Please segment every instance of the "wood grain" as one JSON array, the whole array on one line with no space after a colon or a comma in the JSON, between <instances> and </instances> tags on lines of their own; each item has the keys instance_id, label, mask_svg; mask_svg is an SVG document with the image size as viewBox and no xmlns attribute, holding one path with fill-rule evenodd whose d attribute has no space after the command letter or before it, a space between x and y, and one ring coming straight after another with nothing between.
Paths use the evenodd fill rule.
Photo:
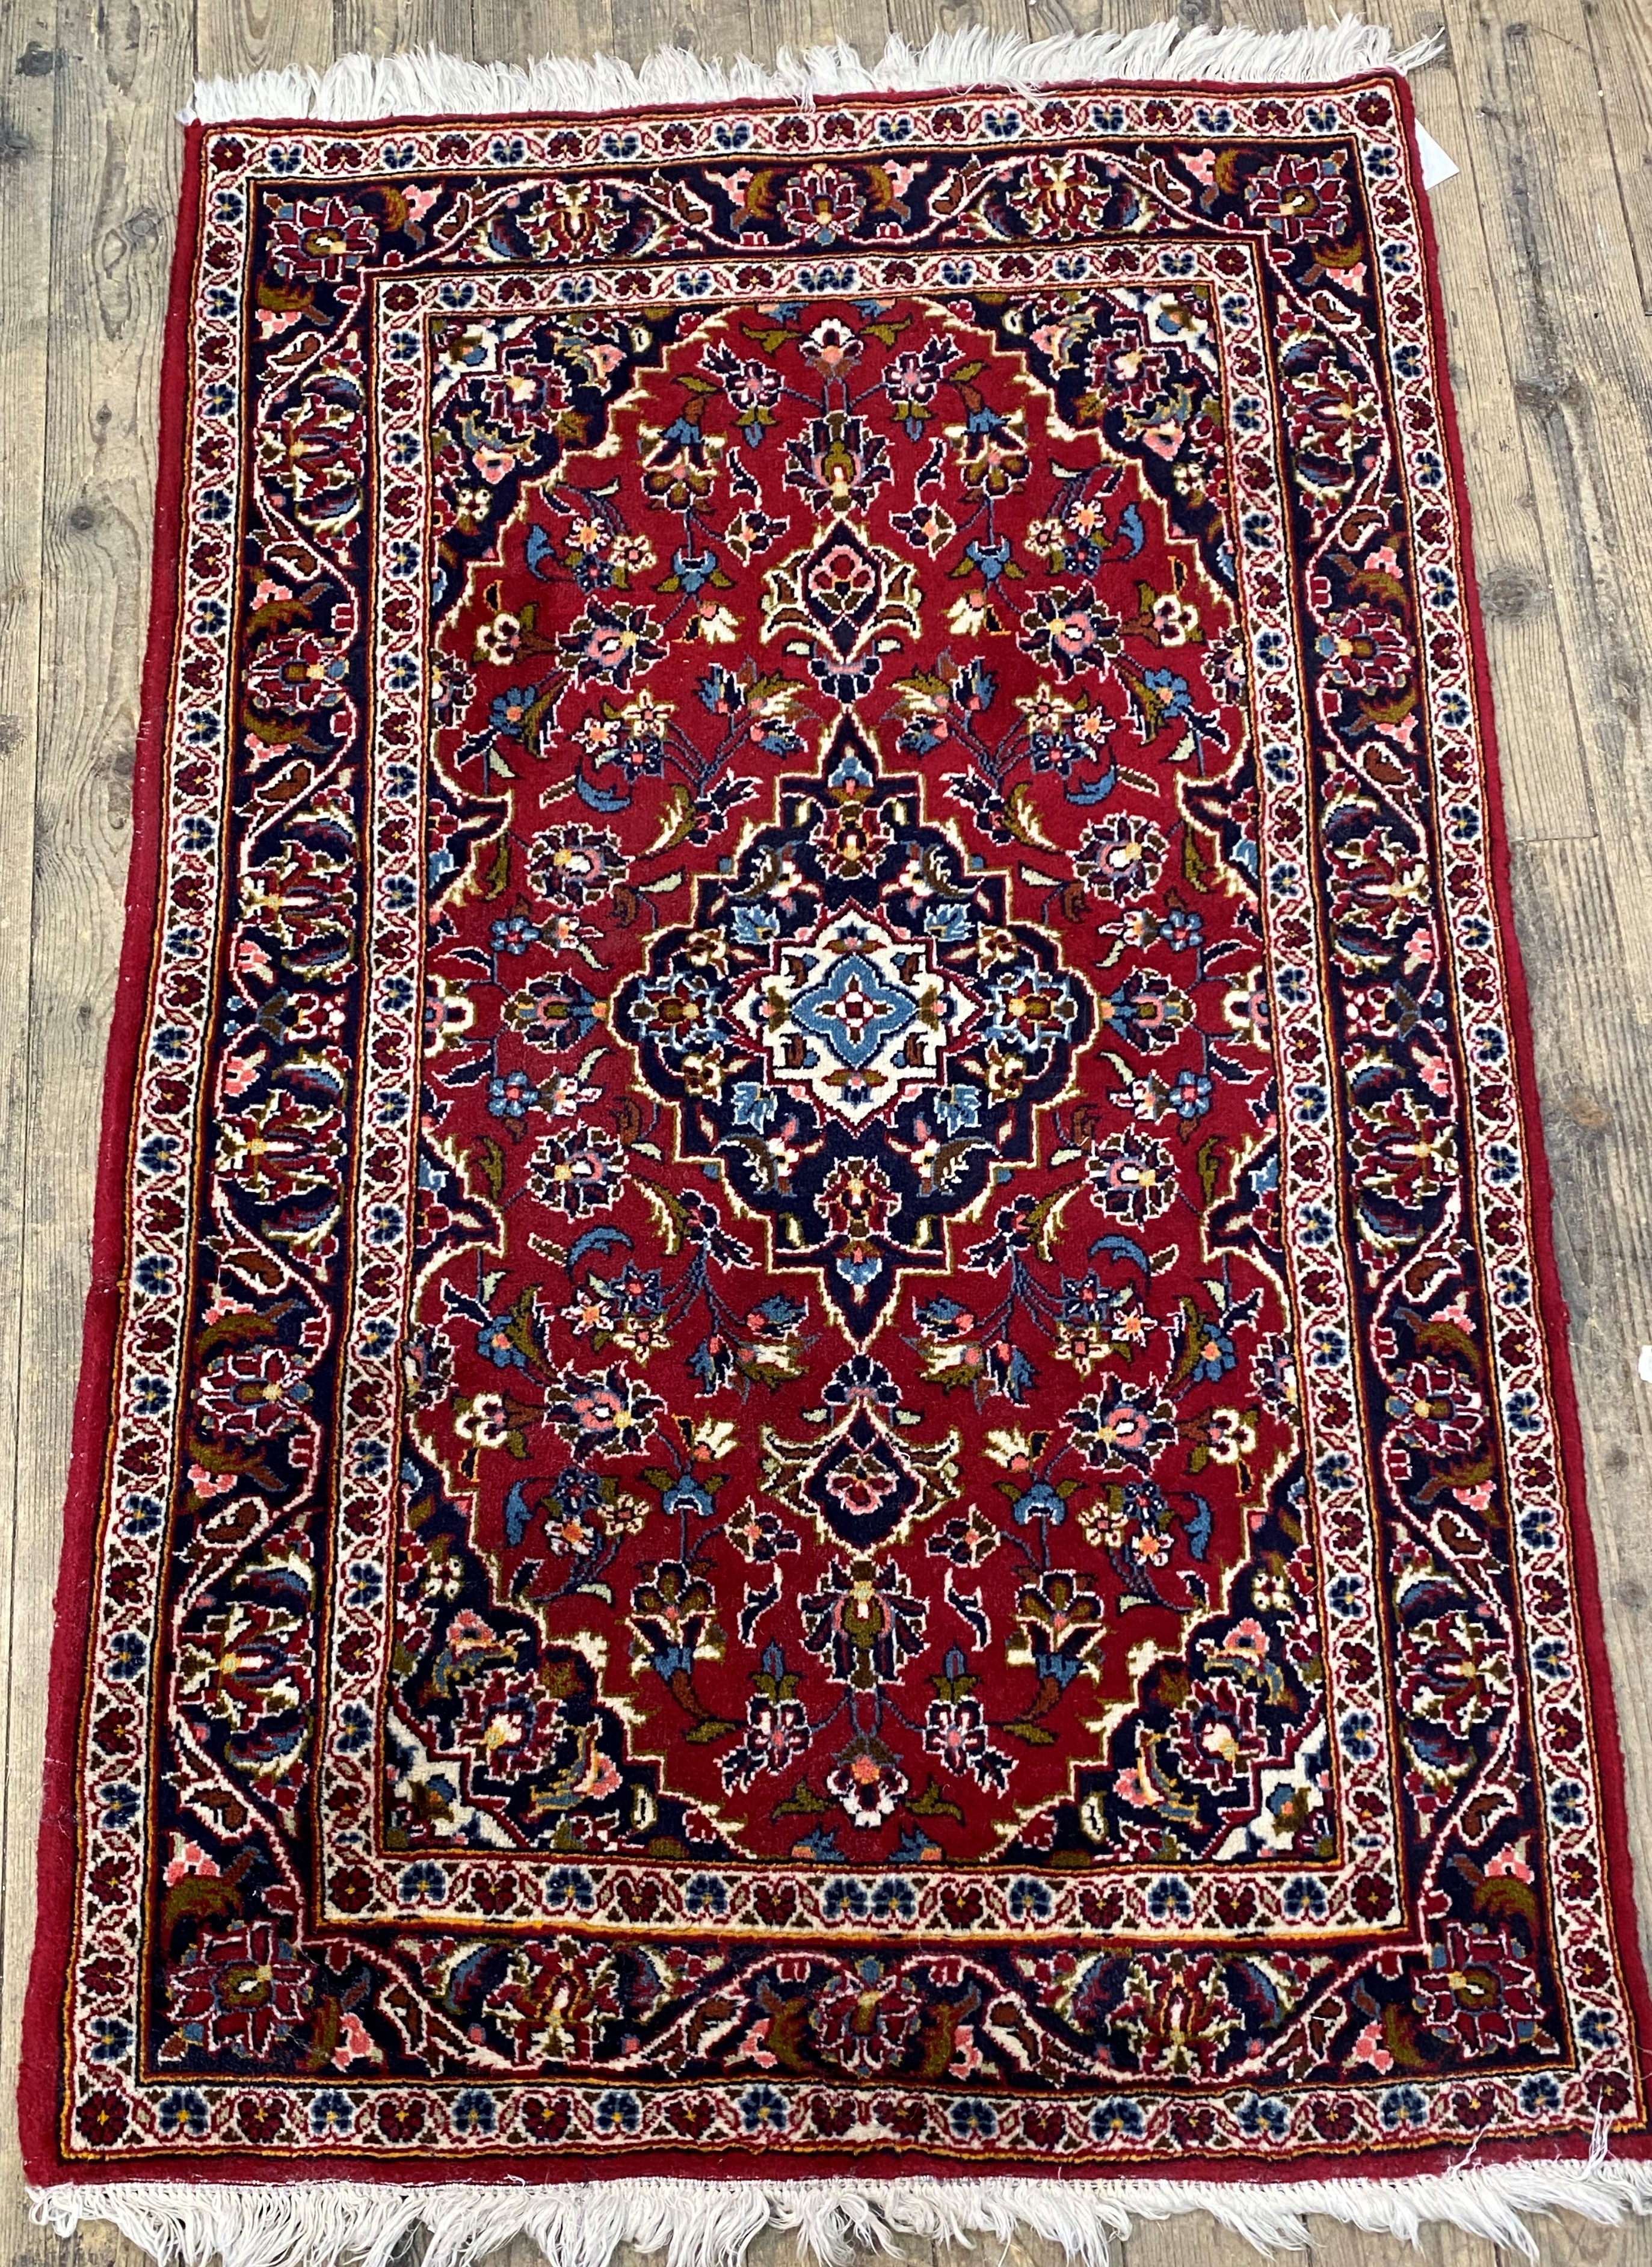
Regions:
<instances>
[{"instance_id":1,"label":"wood grain","mask_svg":"<svg viewBox=\"0 0 1652 2267\"><path fill-rule=\"evenodd\" d=\"M335 48L332 7L326 5L291 6L290 0L215 0L215 4L199 11L196 30L197 71L201 77L234 77L300 64L320 70L334 58Z\"/></svg>"},{"instance_id":2,"label":"wood grain","mask_svg":"<svg viewBox=\"0 0 1652 2267\"><path fill-rule=\"evenodd\" d=\"M920 46L936 31L952 32L979 27L1013 31L1023 35L1040 36L1047 27L1033 26L1026 10L1006 0L888 0L891 27L912 46Z\"/></svg>"},{"instance_id":3,"label":"wood grain","mask_svg":"<svg viewBox=\"0 0 1652 2267\"><path fill-rule=\"evenodd\" d=\"M39 648L40 751L31 809L33 891L27 914L30 1066L22 1178L25 1231L14 1288L25 1352L18 1379L28 1421L19 1427L11 1541L12 1591L6 1777L10 1791L4 1855L5 2068L12 2070L32 1924L34 1843L53 1589L89 1256L92 1174L129 836L138 668L147 617L158 385L180 143L172 114L195 69L194 17L166 0L139 0L116 10L59 0L53 38L50 228L23 251L8 283L45 274L47 389L40 510L43 594ZM0 2209L10 2258L47 2254L47 2241L25 2225L14 2156L8 2156ZM85 2258L114 2256L101 2233L81 2246Z\"/></svg>"},{"instance_id":4,"label":"wood grain","mask_svg":"<svg viewBox=\"0 0 1652 2267\"><path fill-rule=\"evenodd\" d=\"M171 119L195 70L227 74L429 42L481 59L605 49L637 60L661 42L759 56L841 36L875 55L892 26L910 40L973 21L1015 31L1129 27L1160 12L1151 0L6 0L0 11L0 1471L16 1509L0 1508L0 1588L11 1650L0 1791L0 2058L10 2073L33 1923L33 1852L51 1592L87 1258L97 1103L119 930L136 686L146 601L157 377L179 146ZM1517 914L1532 991L1560 1244L1641 1878L1652 1880L1652 1700L1637 1671L1652 1640L1652 1390L1635 1379L1635 1349L1652 1339L1652 31L1642 0L1394 0L1380 11L1403 40L1447 21L1450 61L1418 78L1419 114L1464 169L1434 201L1510 815ZM136 2263L104 2229L65 2249L26 2223L10 2122L0 2175L0 2261ZM1232 2267L1255 2255L1205 2219L1142 2227L1127 2246L1129 2267ZM1607 2231L1556 2219L1538 2237L1549 2267L1652 2267L1652 2226ZM1326 11L1299 0L1180 0L1183 19L1283 28ZM1314 2247L1323 2267L1399 2267L1399 2245L1320 2223ZM1430 2267L1494 2267L1493 2246L1438 2228L1421 2245ZM789 2267L796 2246L779 2237L760 2247L765 2267ZM1014 2246L1015 2267L1055 2267L1046 2246Z\"/></svg>"},{"instance_id":5,"label":"wood grain","mask_svg":"<svg viewBox=\"0 0 1652 2267\"><path fill-rule=\"evenodd\" d=\"M1498 726L1510 833L1516 840L1592 835L1597 825L1587 780L1573 670L1553 593L1554 569L1545 547L1518 402L1507 381L1508 344L1494 277L1516 262L1507 206L1480 188L1487 158L1454 73L1432 69L1420 75L1415 93L1422 122L1464 168L1458 181L1445 184L1433 203L1446 297L1449 359L1472 494L1474 549L1487 642L1497 693ZM1406 0L1389 17L1397 38L1408 43L1438 28L1440 10L1429 0Z\"/></svg>"},{"instance_id":6,"label":"wood grain","mask_svg":"<svg viewBox=\"0 0 1652 2267\"><path fill-rule=\"evenodd\" d=\"M841 40L855 49L864 61L872 61L883 52L894 25L886 0L752 0L752 35L749 51L767 63L781 48L797 52ZM933 27L926 17L921 27L914 22L911 27L921 39Z\"/></svg>"},{"instance_id":7,"label":"wood grain","mask_svg":"<svg viewBox=\"0 0 1652 2267\"><path fill-rule=\"evenodd\" d=\"M616 51L608 0L471 0L473 51L478 59L522 64L539 55L555 53L584 55Z\"/></svg>"},{"instance_id":8,"label":"wood grain","mask_svg":"<svg viewBox=\"0 0 1652 2267\"><path fill-rule=\"evenodd\" d=\"M472 60L474 54L472 12L467 0L333 0L333 38L337 54L361 53L380 55L430 48Z\"/></svg>"},{"instance_id":9,"label":"wood grain","mask_svg":"<svg viewBox=\"0 0 1652 2267\"><path fill-rule=\"evenodd\" d=\"M1496 2249L1488 2242L1435 2223L1423 2231L1417 2249L1391 2237L1372 2235L1321 2218L1311 2224L1314 2267L1500 2267ZM1239 2261L1257 2258L1248 2245L1202 2215L1146 2226L1133 2233L1127 2246L1127 2267L1238 2267Z\"/></svg>"},{"instance_id":10,"label":"wood grain","mask_svg":"<svg viewBox=\"0 0 1652 2267\"><path fill-rule=\"evenodd\" d=\"M1593 70L1599 118L1611 150L1617 192L1631 246L1642 312L1652 314L1652 22L1643 11L1632 6L1599 6L1597 0L1584 0L1583 20Z\"/></svg>"},{"instance_id":11,"label":"wood grain","mask_svg":"<svg viewBox=\"0 0 1652 2267\"><path fill-rule=\"evenodd\" d=\"M50 242L58 60L55 10L40 7L15 11L0 55L4 103L0 112L0 269L7 280L6 320L0 329L0 495L7 501L0 515L0 869L7 878L0 914L0 1640L15 1662L18 1632L48 1610L40 1584L50 1575L26 1546L19 1553L16 1500L20 1439L26 1427L23 1354L32 1318L25 1304L26 1178L32 1060L29 994L36 780L40 739L41 558L46 474L49 272L39 249ZM9 1885L20 1924L0 1939L0 2070L16 2069L18 1990L29 1955L28 1838L38 1813L33 1779L40 1750L39 1724L13 1706L13 1674L0 1719L0 1898ZM15 2184L0 2199L0 2230L15 2233Z\"/></svg>"}]
</instances>

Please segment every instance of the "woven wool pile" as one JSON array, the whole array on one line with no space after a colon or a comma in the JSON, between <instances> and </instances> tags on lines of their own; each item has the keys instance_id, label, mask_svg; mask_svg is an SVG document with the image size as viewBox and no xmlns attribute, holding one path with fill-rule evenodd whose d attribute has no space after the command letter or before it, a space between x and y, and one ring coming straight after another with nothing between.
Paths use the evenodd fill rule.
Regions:
<instances>
[{"instance_id":1,"label":"woven wool pile","mask_svg":"<svg viewBox=\"0 0 1652 2267\"><path fill-rule=\"evenodd\" d=\"M895 57L881 90L841 55L760 86L410 63L202 91L180 232L133 899L62 1613L42 1922L23 2088L31 2171L55 2226L104 2215L165 2258L378 2260L422 2221L445 2262L525 2231L570 2263L632 2239L719 2261L779 2216L830 2259L884 2230L1037 2229L1092 2257L1129 2219L1200 2205L1260 2239L1290 2237L1309 2209L1407 2231L1430 2213L1518 2242L1521 2209L1641 2201L1643 1996L1535 1116L1426 213L1404 82L1353 26L1322 34Z\"/></svg>"}]
</instances>

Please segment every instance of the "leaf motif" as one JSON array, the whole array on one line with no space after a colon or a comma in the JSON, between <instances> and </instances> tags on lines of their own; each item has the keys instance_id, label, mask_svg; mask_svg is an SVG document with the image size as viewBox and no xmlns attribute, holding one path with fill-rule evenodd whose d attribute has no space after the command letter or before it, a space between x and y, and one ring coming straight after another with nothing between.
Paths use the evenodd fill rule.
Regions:
<instances>
[{"instance_id":1,"label":"leaf motif","mask_svg":"<svg viewBox=\"0 0 1652 2267\"><path fill-rule=\"evenodd\" d=\"M645 855L652 856L674 847L685 840L691 830L694 815L694 799L686 787L679 783L674 785L667 800L659 832Z\"/></svg>"},{"instance_id":2,"label":"leaf motif","mask_svg":"<svg viewBox=\"0 0 1652 2267\"><path fill-rule=\"evenodd\" d=\"M680 1735L688 1742L696 1744L704 1744L738 1731L742 1728L731 1722L714 1718L707 1718L685 1730Z\"/></svg>"},{"instance_id":3,"label":"leaf motif","mask_svg":"<svg viewBox=\"0 0 1652 2267\"><path fill-rule=\"evenodd\" d=\"M569 1254L567 1264L570 1271L591 1251L604 1251L616 1244L630 1249L634 1248L631 1237L622 1230L608 1224L591 1229L578 1237Z\"/></svg>"},{"instance_id":4,"label":"leaf motif","mask_svg":"<svg viewBox=\"0 0 1652 2267\"><path fill-rule=\"evenodd\" d=\"M1024 782L1011 789L1004 803L1004 823L1014 838L1027 847L1059 855L1058 847L1042 828L1030 788Z\"/></svg>"},{"instance_id":5,"label":"leaf motif","mask_svg":"<svg viewBox=\"0 0 1652 2267\"><path fill-rule=\"evenodd\" d=\"M1202 1143L1195 1157L1195 1165L1207 1210L1215 1202L1215 1192L1222 1170L1222 1162L1226 1153L1226 1145L1217 1137L1213 1136Z\"/></svg>"},{"instance_id":6,"label":"leaf motif","mask_svg":"<svg viewBox=\"0 0 1652 2267\"><path fill-rule=\"evenodd\" d=\"M477 1147L477 1159L490 1194L497 1201L503 1192L504 1178L504 1154L502 1145L491 1136L483 1136Z\"/></svg>"},{"instance_id":7,"label":"leaf motif","mask_svg":"<svg viewBox=\"0 0 1652 2267\"><path fill-rule=\"evenodd\" d=\"M662 1240L666 1258L674 1257L683 1245L682 1230L686 1214L676 1199L647 1178L638 1176L635 1184L648 1203Z\"/></svg>"},{"instance_id":8,"label":"leaf motif","mask_svg":"<svg viewBox=\"0 0 1652 2267\"><path fill-rule=\"evenodd\" d=\"M628 808L631 799L628 795L613 794L597 788L586 780L582 773L575 775L574 785L578 796L591 808L603 812L615 812Z\"/></svg>"},{"instance_id":9,"label":"leaf motif","mask_svg":"<svg viewBox=\"0 0 1652 2267\"><path fill-rule=\"evenodd\" d=\"M519 1479L511 1486L503 1509L507 1542L513 1547L519 1546L525 1538L532 1516L532 1510L527 1502L523 1482Z\"/></svg>"}]
</instances>

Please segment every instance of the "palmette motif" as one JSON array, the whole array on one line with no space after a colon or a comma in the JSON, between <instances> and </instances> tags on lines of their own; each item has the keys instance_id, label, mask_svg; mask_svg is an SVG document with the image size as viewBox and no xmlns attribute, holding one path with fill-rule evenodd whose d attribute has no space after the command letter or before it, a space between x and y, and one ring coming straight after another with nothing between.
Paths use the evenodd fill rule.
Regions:
<instances>
[{"instance_id":1,"label":"palmette motif","mask_svg":"<svg viewBox=\"0 0 1652 2267\"><path fill-rule=\"evenodd\" d=\"M1384 80L1219 99L1147 88L579 121L207 133L158 954L131 1158L131 1259L84 1722L86 1792L61 2144L77 2163L241 2156L477 2166L604 2144L606 2162L768 2166L899 2148L914 2163L1118 2165L1430 2148L1641 2123L1633 2012L1614 1950L1564 1487L1538 1310L1459 549L1396 92Z\"/></svg>"}]
</instances>

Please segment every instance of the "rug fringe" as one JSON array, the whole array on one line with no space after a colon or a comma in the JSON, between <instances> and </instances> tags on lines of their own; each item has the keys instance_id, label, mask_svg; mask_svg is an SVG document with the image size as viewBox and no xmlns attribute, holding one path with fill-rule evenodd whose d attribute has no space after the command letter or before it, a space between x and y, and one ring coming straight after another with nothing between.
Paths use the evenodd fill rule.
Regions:
<instances>
[{"instance_id":1,"label":"rug fringe","mask_svg":"<svg viewBox=\"0 0 1652 2267\"><path fill-rule=\"evenodd\" d=\"M319 74L307 66L198 82L182 120L219 124L258 119L319 119L342 122L425 114L495 116L512 113L595 111L762 97L789 98L805 104L820 96L975 86L1030 87L1085 80L1218 80L1239 83L1322 83L1383 65L1410 73L1443 51L1440 34L1397 53L1390 30L1349 15L1326 25L1272 33L1237 26L1216 33L1170 18L1127 33L1068 33L1036 41L979 27L936 33L920 49L893 37L877 63L868 65L842 41L797 54L782 48L770 70L741 55L728 65L675 47L658 48L636 68L612 55L539 58L524 67L466 61L429 48L383 57L345 55Z\"/></svg>"},{"instance_id":2,"label":"rug fringe","mask_svg":"<svg viewBox=\"0 0 1652 2267\"><path fill-rule=\"evenodd\" d=\"M33 2219L66 2238L84 2220L105 2220L164 2267L387 2267L420 2228L429 2232L422 2267L467 2267L520 2235L534 2241L549 2267L606 2267L621 2244L666 2255L666 2267L738 2267L766 2226L797 2231L800 2250L821 2267L844 2267L859 2255L895 2252L899 2234L966 2244L978 2234L1007 2241L1021 2230L1056 2241L1080 2267L1106 2267L1113 2239L1124 2240L1134 2223L1202 2211L1263 2251L1308 2247L1310 2214L1413 2241L1431 2219L1538 2258L1526 2217L1563 2210L1606 2226L1652 2210L1652 2163L1611 2161L1597 2151L1588 2159L1465 2168L1434 2177L1273 2183L1062 2180L780 2182L639 2179L542 2186L403 2186L342 2183L67 2185L30 2191Z\"/></svg>"}]
</instances>

